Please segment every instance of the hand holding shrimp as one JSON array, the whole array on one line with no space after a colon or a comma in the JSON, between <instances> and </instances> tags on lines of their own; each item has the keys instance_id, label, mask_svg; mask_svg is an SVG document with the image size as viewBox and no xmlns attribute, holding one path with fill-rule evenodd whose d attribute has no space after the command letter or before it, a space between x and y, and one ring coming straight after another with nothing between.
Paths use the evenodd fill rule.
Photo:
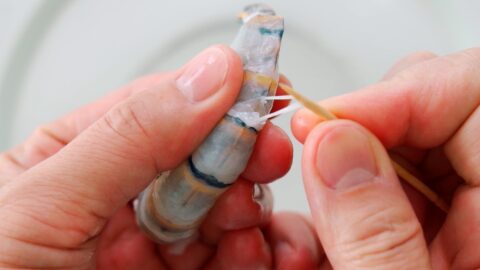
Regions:
<instances>
[{"instance_id":1,"label":"hand holding shrimp","mask_svg":"<svg viewBox=\"0 0 480 270\"><path fill-rule=\"evenodd\" d=\"M303 110L297 113L292 121L292 129L298 140L305 143L303 158L304 181L317 233L333 268L344 269L372 268L383 269L476 269L480 267L478 248L480 241L479 221L480 217L479 163L480 99L480 47L444 56L437 56L431 53L417 53L405 58L392 68L382 81L355 92L323 101L322 105L343 119L351 119L355 121L333 120L317 125L324 120L309 111ZM448 214L443 213L409 185L401 185L395 174L385 147L389 150L395 160L401 164L410 164L409 170L416 172L426 184L451 204Z\"/></svg>"},{"instance_id":2,"label":"hand holding shrimp","mask_svg":"<svg viewBox=\"0 0 480 270\"><path fill-rule=\"evenodd\" d=\"M199 267L207 263L214 265L238 259L234 255L240 239L250 239L246 246L254 251L246 265L262 265L271 263L271 254L264 252L266 242L258 227L268 223L272 209L261 205L269 205L268 190L255 188L253 184L272 181L287 172L291 161L292 151L289 139L277 126L266 124L253 151L254 162L248 163L244 176L228 192L224 193L203 226L204 233L181 255L178 250L168 245L156 246L136 225L132 208L128 202L137 196L159 171L172 169L180 163L192 152L232 105L239 91L243 76L242 64L237 54L225 46L215 46L206 50L180 69L169 73L150 75L129 85L96 102L42 127L23 144L0 156L0 218L0 267L51 268L65 268L70 267L108 269L124 267L128 269L149 269ZM183 74L192 75L190 88L184 90L174 81ZM216 257L217 248L223 255ZM232 206L231 201L243 202ZM192 72L195 68L203 72ZM274 156L266 155L273 152Z\"/></svg>"},{"instance_id":3,"label":"hand holding shrimp","mask_svg":"<svg viewBox=\"0 0 480 270\"><path fill-rule=\"evenodd\" d=\"M242 17L242 25L232 45L243 61L244 76L241 90L235 102L223 119L219 122L197 149L178 167L169 172L158 171L162 174L140 195L136 204L137 221L144 231L155 241L169 243L193 237L204 218L217 199L228 187L234 183L245 168L252 152L258 132L262 129L266 122L264 118L271 110L273 102L264 98L275 96L278 80L278 62L280 46L283 34L283 18L275 15L274 11L269 7L259 4L246 7ZM269 78L268 80L257 80L257 74Z\"/></svg>"}]
</instances>

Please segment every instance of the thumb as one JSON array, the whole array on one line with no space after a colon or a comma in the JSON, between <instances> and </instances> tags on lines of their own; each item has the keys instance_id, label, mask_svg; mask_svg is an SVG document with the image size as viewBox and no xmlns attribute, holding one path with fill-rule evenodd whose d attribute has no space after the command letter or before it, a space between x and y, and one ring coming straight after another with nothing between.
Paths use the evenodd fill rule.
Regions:
<instances>
[{"instance_id":1,"label":"thumb","mask_svg":"<svg viewBox=\"0 0 480 270\"><path fill-rule=\"evenodd\" d=\"M317 126L308 136L303 156L303 170L305 187L316 230L329 259L335 269L429 269L429 258L421 227L408 200L401 187L385 150L378 140L364 128L354 122L343 120L335 120Z\"/></svg>"},{"instance_id":2,"label":"thumb","mask_svg":"<svg viewBox=\"0 0 480 270\"><path fill-rule=\"evenodd\" d=\"M182 162L198 145L233 104L241 86L243 75L241 60L231 49L223 46L215 46L204 51L183 67L160 78L156 87L143 90L117 105L55 155L27 171L11 184L0 201L11 204L17 213L30 213L19 217L18 224L35 224L39 222L50 226L37 226L35 232L17 229L15 233L27 233L31 238L35 238L34 233L40 234L49 241L53 241L62 246L80 244L98 233L106 219L112 216L117 209L124 205L146 187L157 173L171 169ZM59 232L68 233L70 237L56 237Z\"/></svg>"}]
</instances>

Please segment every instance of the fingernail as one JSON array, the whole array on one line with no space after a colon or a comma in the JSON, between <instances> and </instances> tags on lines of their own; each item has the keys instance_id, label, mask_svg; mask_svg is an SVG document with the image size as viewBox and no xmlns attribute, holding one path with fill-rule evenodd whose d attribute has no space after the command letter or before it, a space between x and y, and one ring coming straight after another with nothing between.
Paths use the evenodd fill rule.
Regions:
<instances>
[{"instance_id":1,"label":"fingernail","mask_svg":"<svg viewBox=\"0 0 480 270\"><path fill-rule=\"evenodd\" d=\"M252 196L255 201L259 201L263 199L264 198L264 194L262 189L260 185L257 183L256 182L253 186L253 191Z\"/></svg>"},{"instance_id":2,"label":"fingernail","mask_svg":"<svg viewBox=\"0 0 480 270\"><path fill-rule=\"evenodd\" d=\"M261 207L262 213L267 215L270 214L273 208L273 197L271 191L268 186L255 183L253 186L252 199Z\"/></svg>"},{"instance_id":3,"label":"fingernail","mask_svg":"<svg viewBox=\"0 0 480 270\"><path fill-rule=\"evenodd\" d=\"M373 181L378 172L376 164L375 154L367 134L358 128L347 126L339 126L328 132L319 143L317 150L317 156L316 165L318 172L325 184L331 188L340 190L347 189L360 184Z\"/></svg>"},{"instance_id":4,"label":"fingernail","mask_svg":"<svg viewBox=\"0 0 480 270\"><path fill-rule=\"evenodd\" d=\"M220 48L210 48L194 58L191 62L188 63L186 68L176 81L176 86L185 96L190 102L198 102L203 100L212 95L223 86L228 69L228 63L226 55Z\"/></svg>"}]
</instances>

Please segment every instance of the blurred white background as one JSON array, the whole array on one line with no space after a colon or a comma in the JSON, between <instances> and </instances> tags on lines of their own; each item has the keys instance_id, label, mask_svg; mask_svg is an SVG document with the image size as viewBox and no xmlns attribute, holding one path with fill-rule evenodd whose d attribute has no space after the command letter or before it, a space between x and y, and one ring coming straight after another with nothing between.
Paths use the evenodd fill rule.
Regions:
<instances>
[{"instance_id":1,"label":"blurred white background","mask_svg":"<svg viewBox=\"0 0 480 270\"><path fill-rule=\"evenodd\" d=\"M167 1L145 0L138 1L52 0L1 0L0 5L0 152L24 140L35 127L100 97L112 90L143 74L176 68L207 46L217 43L230 43L238 27L235 16L249 1L206 0L202 1ZM268 1L285 19L286 28L280 60L281 71L289 77L295 87L311 98L320 99L354 90L378 80L397 59L414 51L427 50L443 54L480 44L480 1L416 0L395 1L391 0L337 1ZM300 167L301 145L294 141L295 157L291 172L280 181L272 185L276 200L276 210L309 211L303 193ZM289 133L290 114L274 121Z\"/></svg>"}]
</instances>

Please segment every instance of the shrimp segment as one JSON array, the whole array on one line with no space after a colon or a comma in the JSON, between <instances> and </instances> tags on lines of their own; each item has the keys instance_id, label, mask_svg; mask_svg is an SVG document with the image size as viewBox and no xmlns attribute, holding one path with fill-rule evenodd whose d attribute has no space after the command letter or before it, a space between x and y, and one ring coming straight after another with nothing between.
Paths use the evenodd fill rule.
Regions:
<instances>
[{"instance_id":1,"label":"shrimp segment","mask_svg":"<svg viewBox=\"0 0 480 270\"><path fill-rule=\"evenodd\" d=\"M135 203L137 222L142 229L154 240L158 242L174 242L194 235L198 227L216 200L238 177L245 168L252 152L258 132L263 128L266 120L262 117L270 113L273 101L263 97L274 95L278 84L278 57L283 31L283 18L275 15L272 9L264 5L252 5L246 7L242 15L242 25L231 47L241 56L244 66L244 79L241 90L234 105L209 135L188 159L175 169L169 172L161 173L140 195Z\"/></svg>"}]
</instances>

